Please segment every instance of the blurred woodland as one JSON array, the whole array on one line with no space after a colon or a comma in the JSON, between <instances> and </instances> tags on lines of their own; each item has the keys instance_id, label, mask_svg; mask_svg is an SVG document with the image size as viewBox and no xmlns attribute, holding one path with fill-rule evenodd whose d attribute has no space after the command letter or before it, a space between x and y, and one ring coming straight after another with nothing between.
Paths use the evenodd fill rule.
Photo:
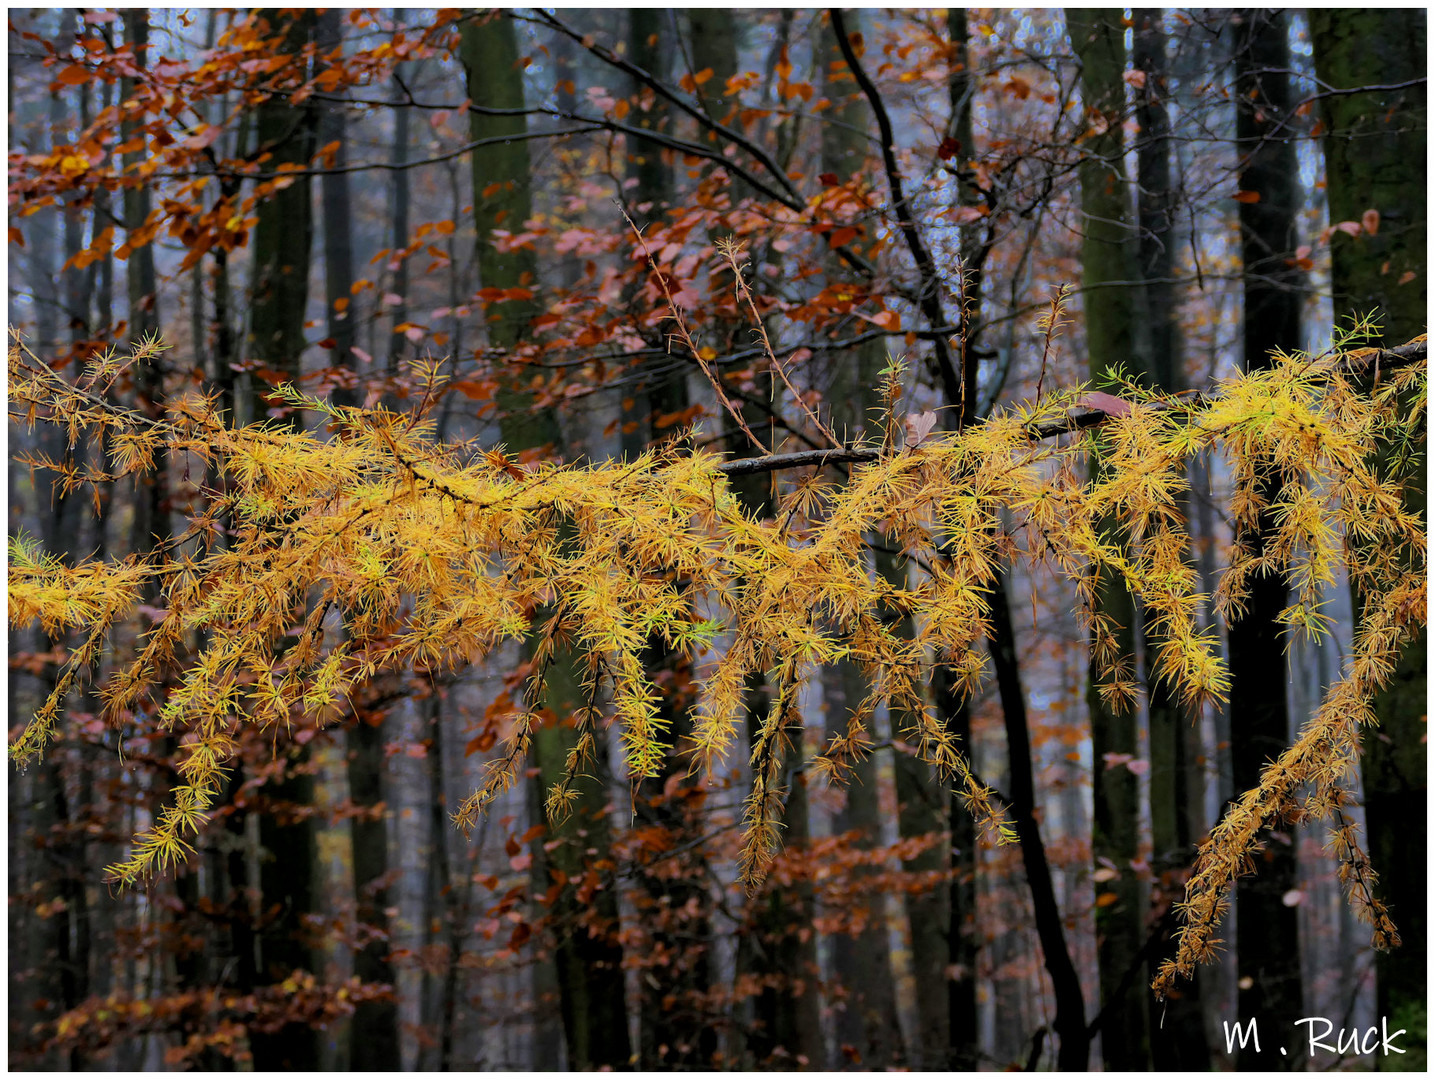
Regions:
<instances>
[{"instance_id":1,"label":"blurred woodland","mask_svg":"<svg viewBox=\"0 0 1435 1080\"><path fill-rule=\"evenodd\" d=\"M552 9L13 9L9 16L10 445L9 1067L16 1069L1424 1069L1426 1029L1425 489L1426 13L1418 9ZM1398 1028L1404 1055L1307 1051L1305 1016L1345 1029ZM1255 1018L1264 1052L1232 1044L1230 1027Z\"/></svg>"}]
</instances>

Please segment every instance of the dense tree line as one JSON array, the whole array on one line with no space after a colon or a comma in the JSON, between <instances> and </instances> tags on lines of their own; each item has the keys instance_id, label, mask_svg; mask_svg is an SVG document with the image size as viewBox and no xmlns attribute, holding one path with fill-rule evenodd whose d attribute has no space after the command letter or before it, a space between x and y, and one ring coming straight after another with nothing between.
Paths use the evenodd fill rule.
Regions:
<instances>
[{"instance_id":1,"label":"dense tree line","mask_svg":"<svg viewBox=\"0 0 1435 1080\"><path fill-rule=\"evenodd\" d=\"M1425 327L1425 14L1415 10L732 11L98 10L11 12L10 103L11 416L11 740L11 861L10 1063L19 1068L701 1068L1266 1067L1279 1040L1303 1062L1302 1015L1405 1029L1403 1068L1425 1062L1424 658L1423 602L1393 586L1425 553L1397 524L1423 521L1423 343ZM280 598L253 591L303 546L296 524L371 489L323 486L347 468L385 479L395 542L424 519L418 484L456 508L476 492L551 483L569 518L509 521L493 536L575 576L605 545L582 531L610 486L640 552L652 498L717 522L740 551L720 589L676 552L638 585L652 616L605 670L561 589L518 593L488 640L455 608L448 636L411 649L407 620L433 619L443 571L394 561L333 604L314 577ZM1266 408L1284 384L1310 393L1341 439L1369 439L1387 499L1360 530L1349 500L1296 543L1295 509L1325 495L1276 440L1167 458L1163 509L1130 534L1132 450L1164 410ZM724 623L782 570L773 546L832 535L866 624L815 601L790 641L847 644L809 678L790 656L740 649L787 624ZM960 486L1009 449L1017 409L1055 491L1111 501L1088 523L1078 502L1044 531L1034 504L972 503L970 535L934 527L900 475L919 458ZM273 688L273 710L194 701L188 656L221 656L232 627L182 584L201 562L232 567L231 600L275 645L241 693ZM941 612L912 598L981 566L978 617L938 634ZM98 591L81 619L48 603L85 563ZM1256 873L1220 879L1214 867L1244 820ZM708 451L734 501L688 502ZM1257 1017L1266 1053L1233 1050L1222 1022ZM1312 568L1328 521L1350 531L1338 566ZM1173 673L1180 639L1230 677ZM1168 539L1183 586L1162 590L1153 535ZM334 692L340 659L402 656L368 668ZM735 739L722 738L713 698L731 702ZM1207 945L1229 898L1228 952ZM571 490L565 471L610 460Z\"/></svg>"}]
</instances>

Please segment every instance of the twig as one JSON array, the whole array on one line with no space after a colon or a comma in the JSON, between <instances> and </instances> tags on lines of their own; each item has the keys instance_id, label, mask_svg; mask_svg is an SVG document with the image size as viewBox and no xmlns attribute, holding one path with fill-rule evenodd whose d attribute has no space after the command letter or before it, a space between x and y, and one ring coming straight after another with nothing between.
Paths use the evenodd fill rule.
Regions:
<instances>
[{"instance_id":1,"label":"twig","mask_svg":"<svg viewBox=\"0 0 1435 1080\"><path fill-rule=\"evenodd\" d=\"M764 354L798 404L820 433L831 442L834 447L841 447L841 442L807 404L798 390L791 382L781 362L777 359L755 300L741 272L742 246L730 238L722 238L717 243L718 251L726 258L734 273L738 297L746 302L753 316Z\"/></svg>"},{"instance_id":2,"label":"twig","mask_svg":"<svg viewBox=\"0 0 1435 1080\"><path fill-rule=\"evenodd\" d=\"M623 216L634 232L651 268L668 303L671 315L677 326L677 336L694 356L713 388L720 402L759 451L767 449L748 427L740 412L732 403L724 391L720 382L703 358L688 329L678 306L668 286L666 277L659 269L641 232L620 201L614 200Z\"/></svg>"}]
</instances>

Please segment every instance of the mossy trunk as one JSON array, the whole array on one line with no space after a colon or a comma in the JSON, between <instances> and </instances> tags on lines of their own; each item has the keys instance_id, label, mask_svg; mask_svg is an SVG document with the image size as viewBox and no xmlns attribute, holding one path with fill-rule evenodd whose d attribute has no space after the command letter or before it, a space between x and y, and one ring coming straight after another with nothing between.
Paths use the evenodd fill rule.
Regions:
<instances>
[{"instance_id":1,"label":"mossy trunk","mask_svg":"<svg viewBox=\"0 0 1435 1080\"><path fill-rule=\"evenodd\" d=\"M616 894L612 880L601 880L586 903L578 899L579 886L592 871L589 849L606 859L611 846L606 789L591 782L583 786L570 818L550 827L547 840L533 848L554 844L546 858L534 857L533 888L536 896L553 896L548 915L554 929L553 968L541 961L535 965L535 993L540 996L557 980L568 1069L627 1068L630 1057ZM537 290L537 258L531 247L499 251L492 239L493 229L519 231L532 214L531 169L524 117L492 115L470 111L470 133L474 140L508 137L512 140L484 146L471 156L479 283L485 288ZM513 21L497 12L464 23L460 55L467 74L468 97L476 106L516 110L524 105L523 83L516 64L520 56ZM538 791L530 793L530 805L542 806L544 794L560 777L569 750L577 740L570 717L580 702L574 658L562 657L551 669L545 703L557 719L536 732L533 755ZM514 364L504 374L497 395L503 439L510 453L562 446L558 417L551 408L535 409L525 370ZM513 350L525 339L536 305L530 300L511 300L487 305L489 345ZM540 1055L549 1039L540 1024L536 1037ZM550 874L562 872L564 884Z\"/></svg>"},{"instance_id":2,"label":"mossy trunk","mask_svg":"<svg viewBox=\"0 0 1435 1080\"><path fill-rule=\"evenodd\" d=\"M1136 289L1108 283L1135 281L1138 275L1131 200L1123 171L1122 117L1125 111L1125 30L1117 10L1067 9L1067 22L1072 44L1081 65L1081 97L1093 134L1083 142L1084 156L1080 166L1083 305L1086 343L1092 379L1099 380L1110 366L1130 362L1135 354ZM1114 709L1097 691L1103 676L1094 662L1089 673L1087 698L1092 730L1093 776L1093 858L1096 866L1117 870L1117 877L1100 885L1095 918L1102 1016L1102 1057L1107 1070L1128 1070L1149 1068L1147 1000L1128 975L1141 961L1149 889L1133 867L1139 856L1139 788L1137 775L1123 766L1109 767L1113 755L1124 761L1139 757L1137 717L1133 709ZM1118 626L1117 651L1123 663L1133 661L1135 608L1130 593L1116 576L1104 572L1098 584L1097 612Z\"/></svg>"},{"instance_id":3,"label":"mossy trunk","mask_svg":"<svg viewBox=\"0 0 1435 1080\"><path fill-rule=\"evenodd\" d=\"M1380 213L1378 232L1352 237L1337 232L1332 238L1334 311L1338 323L1375 311L1381 326L1380 345L1398 345L1428 330L1427 290L1426 53L1427 12L1419 9L1317 9L1310 12L1316 71L1323 82L1337 88L1418 83L1395 89L1329 96L1321 101L1330 221L1360 220L1369 209ZM1426 636L1423 632L1406 649L1389 688L1375 702L1381 730L1365 738L1362 771L1371 859L1405 944L1376 958L1377 1010L1395 1028L1407 1028L1406 1055L1377 1058L1379 1068L1422 1071L1427 1065L1427 885ZM1422 457L1405 480L1406 509L1425 513L1422 440Z\"/></svg>"}]
</instances>

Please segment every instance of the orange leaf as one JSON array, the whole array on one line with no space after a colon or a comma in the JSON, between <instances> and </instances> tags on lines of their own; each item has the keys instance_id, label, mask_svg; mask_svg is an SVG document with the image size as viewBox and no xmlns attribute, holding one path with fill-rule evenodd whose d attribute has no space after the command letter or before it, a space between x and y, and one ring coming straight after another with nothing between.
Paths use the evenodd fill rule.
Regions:
<instances>
[{"instance_id":1,"label":"orange leaf","mask_svg":"<svg viewBox=\"0 0 1435 1080\"><path fill-rule=\"evenodd\" d=\"M829 242L832 248L842 247L856 239L859 234L859 229L849 226L845 226L834 230L829 237Z\"/></svg>"},{"instance_id":2,"label":"orange leaf","mask_svg":"<svg viewBox=\"0 0 1435 1080\"><path fill-rule=\"evenodd\" d=\"M896 311L886 310L870 316L860 312L856 313L862 318L886 331L894 333L900 331L901 325L900 317Z\"/></svg>"},{"instance_id":3,"label":"orange leaf","mask_svg":"<svg viewBox=\"0 0 1435 1080\"><path fill-rule=\"evenodd\" d=\"M491 399L492 395L492 390L491 386L476 382L465 380L450 383L451 388L457 390L470 400L483 401Z\"/></svg>"},{"instance_id":4,"label":"orange leaf","mask_svg":"<svg viewBox=\"0 0 1435 1080\"><path fill-rule=\"evenodd\" d=\"M1239 191L1232 197L1238 202L1248 204L1255 204L1260 202L1261 198L1259 192L1253 191Z\"/></svg>"},{"instance_id":5,"label":"orange leaf","mask_svg":"<svg viewBox=\"0 0 1435 1080\"><path fill-rule=\"evenodd\" d=\"M22 248L25 246L23 234L19 228L15 226L9 226L9 240Z\"/></svg>"},{"instance_id":6,"label":"orange leaf","mask_svg":"<svg viewBox=\"0 0 1435 1080\"><path fill-rule=\"evenodd\" d=\"M82 65L70 64L57 75L55 81L62 85L79 85L89 81L92 77L92 73Z\"/></svg>"}]
</instances>

